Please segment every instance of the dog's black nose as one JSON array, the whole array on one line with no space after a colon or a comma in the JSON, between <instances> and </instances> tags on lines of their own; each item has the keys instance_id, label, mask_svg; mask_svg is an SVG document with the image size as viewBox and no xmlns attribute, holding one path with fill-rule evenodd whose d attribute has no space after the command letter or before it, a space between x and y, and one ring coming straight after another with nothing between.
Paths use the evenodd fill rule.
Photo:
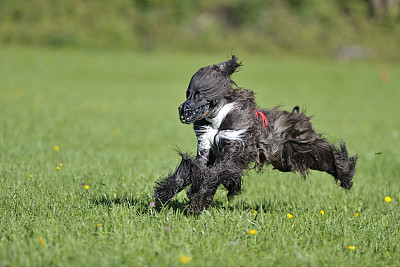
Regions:
<instances>
[{"instance_id":1,"label":"dog's black nose","mask_svg":"<svg viewBox=\"0 0 400 267\"><path fill-rule=\"evenodd\" d=\"M179 111L179 117L181 122L187 124L194 122L193 118L194 118L195 105L193 101L189 100L188 100L183 103L182 103L178 109Z\"/></svg>"},{"instance_id":2,"label":"dog's black nose","mask_svg":"<svg viewBox=\"0 0 400 267\"><path fill-rule=\"evenodd\" d=\"M208 104L201 105L197 107L196 106L194 102L190 100L186 100L185 102L180 105L178 109L179 111L179 117L181 122L186 124L190 124L196 121L207 109L208 108Z\"/></svg>"}]
</instances>

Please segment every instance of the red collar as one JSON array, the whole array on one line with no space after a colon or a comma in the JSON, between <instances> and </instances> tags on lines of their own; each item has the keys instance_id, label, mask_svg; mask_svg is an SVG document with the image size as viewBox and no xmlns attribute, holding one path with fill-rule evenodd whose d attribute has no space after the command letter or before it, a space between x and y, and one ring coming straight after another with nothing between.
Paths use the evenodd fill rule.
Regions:
<instances>
[{"instance_id":1,"label":"red collar","mask_svg":"<svg viewBox=\"0 0 400 267\"><path fill-rule=\"evenodd\" d=\"M256 115L258 120L259 115L261 116L263 123L263 128L267 127L268 126L268 122L266 117L264 113L257 110L254 110L254 111Z\"/></svg>"}]
</instances>

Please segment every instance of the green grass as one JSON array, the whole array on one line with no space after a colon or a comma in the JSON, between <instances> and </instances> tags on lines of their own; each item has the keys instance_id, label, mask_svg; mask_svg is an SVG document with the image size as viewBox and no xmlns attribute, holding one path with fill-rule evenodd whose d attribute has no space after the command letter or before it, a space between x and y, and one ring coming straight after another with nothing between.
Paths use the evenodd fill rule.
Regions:
<instances>
[{"instance_id":1,"label":"green grass","mask_svg":"<svg viewBox=\"0 0 400 267\"><path fill-rule=\"evenodd\" d=\"M351 153L360 154L353 190L342 191L328 175L314 171L305 182L296 174L280 173L269 168L262 174L251 171L244 180L244 192L231 202L227 202L223 188L217 192L214 207L198 216L184 215L183 208L188 202L183 192L172 203L161 209L150 207L153 183L177 165L179 158L174 150L176 144L182 151L195 152L196 142L191 127L180 124L176 109L183 100L190 77L199 67L225 60L227 55L185 54L141 54L113 51L53 50L1 47L0 55L0 266L178 266L180 255L190 255L192 266L394 266L400 262L400 230L399 223L400 181L399 110L400 66L364 62L346 63L239 54L245 65L234 78L239 85L256 91L258 105L270 107L280 104L289 109L296 105L306 107L308 114L315 114L313 125L331 141L345 140ZM390 81L382 82L382 77L390 71ZM390 203L384 202L387 195L393 199ZM252 229L258 230L253 236L247 232ZM80 183L91 186L87 191ZM55 144L60 147L59 153L54 150Z\"/></svg>"}]
</instances>

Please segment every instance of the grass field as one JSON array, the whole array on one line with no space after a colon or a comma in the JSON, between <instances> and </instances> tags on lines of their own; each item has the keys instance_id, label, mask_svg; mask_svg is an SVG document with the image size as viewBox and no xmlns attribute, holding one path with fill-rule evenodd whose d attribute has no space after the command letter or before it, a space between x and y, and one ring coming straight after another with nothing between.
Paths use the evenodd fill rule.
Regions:
<instances>
[{"instance_id":1,"label":"grass field","mask_svg":"<svg viewBox=\"0 0 400 267\"><path fill-rule=\"evenodd\" d=\"M258 105L269 108L281 103L288 110L297 105L306 108L309 115L314 114L313 125L331 141L345 140L351 154L358 153L360 157L352 190L346 191L339 188L328 175L314 171L305 182L296 174L280 173L269 168L262 174L251 171L244 180L244 192L229 203L222 188L217 193L214 207L198 216L185 215L183 208L187 203L185 192L181 193L171 204L161 208L151 206L154 182L177 165L179 158L174 149L176 144L182 151L195 152L196 142L191 127L180 124L176 109L183 100L190 77L200 67L225 60L230 55L157 53L153 54L136 54L132 52L0 47L0 266L177 266L181 265L206 266L398 266L400 259L400 179L400 154L399 135L400 65L363 62L348 63L238 54L245 66L234 77L237 85L256 90ZM254 228L256 234L248 234ZM385 197L392 197L387 203Z\"/></svg>"}]
</instances>

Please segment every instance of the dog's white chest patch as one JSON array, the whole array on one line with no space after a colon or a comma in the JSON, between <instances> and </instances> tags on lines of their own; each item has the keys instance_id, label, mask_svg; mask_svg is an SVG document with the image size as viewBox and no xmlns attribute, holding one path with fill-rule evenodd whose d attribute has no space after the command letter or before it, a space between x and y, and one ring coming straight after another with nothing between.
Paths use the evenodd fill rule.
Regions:
<instances>
[{"instance_id":1,"label":"dog's white chest patch","mask_svg":"<svg viewBox=\"0 0 400 267\"><path fill-rule=\"evenodd\" d=\"M198 151L207 152L211 149L216 152L217 147L220 140L221 139L237 140L243 142L241 138L246 129L236 130L219 130L220 126L222 122L229 112L231 112L235 107L236 103L229 103L224 106L218 111L217 115L211 118L207 118L205 119L212 124L209 125L199 127L201 128L194 129L198 140Z\"/></svg>"}]
</instances>

